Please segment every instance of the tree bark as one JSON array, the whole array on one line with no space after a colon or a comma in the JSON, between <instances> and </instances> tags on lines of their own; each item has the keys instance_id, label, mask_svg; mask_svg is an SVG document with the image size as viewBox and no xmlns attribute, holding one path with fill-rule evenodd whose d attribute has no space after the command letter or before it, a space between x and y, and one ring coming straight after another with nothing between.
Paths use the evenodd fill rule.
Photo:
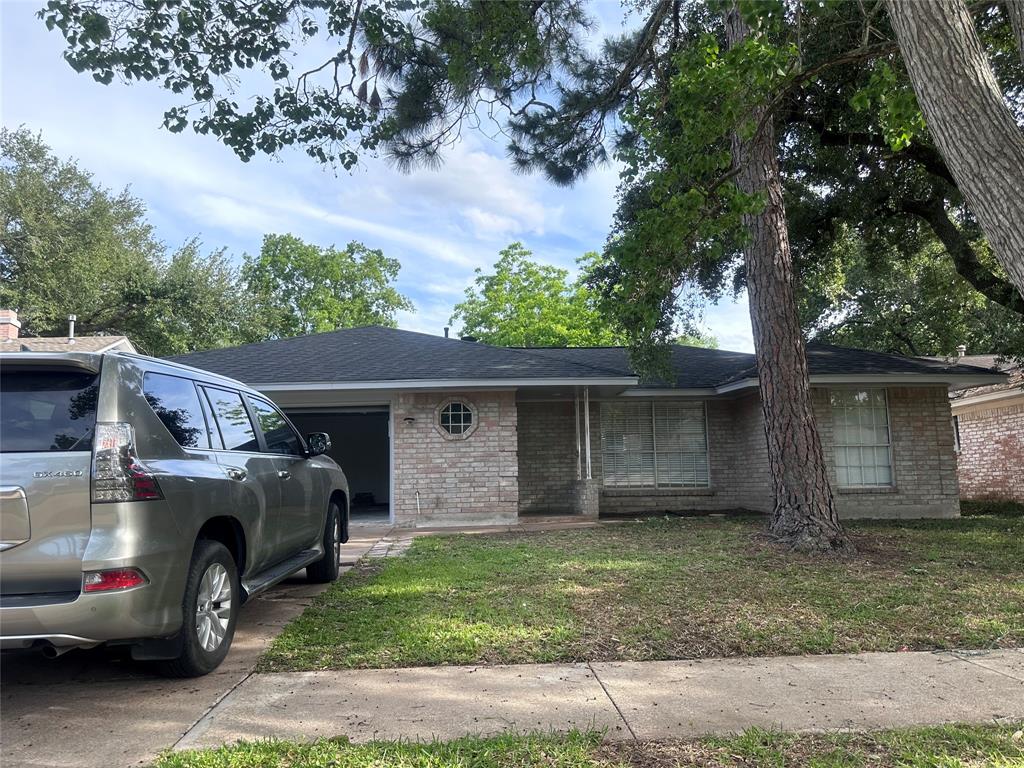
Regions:
<instances>
[{"instance_id":1,"label":"tree bark","mask_svg":"<svg viewBox=\"0 0 1024 768\"><path fill-rule=\"evenodd\" d=\"M1019 56L1024 64L1024 0L1004 0L1004 4L1006 8L1017 45Z\"/></svg>"},{"instance_id":2,"label":"tree bark","mask_svg":"<svg viewBox=\"0 0 1024 768\"><path fill-rule=\"evenodd\" d=\"M774 126L765 106L759 106L752 115L753 122L764 127L748 140L736 132L732 139L733 162L738 171L736 183L744 193L764 195L767 204L760 213L743 216L750 237L744 251L750 309L769 462L776 497L769 527L773 536L795 548L806 551L827 551L847 546L838 517L813 412L805 348L798 317L793 268L778 160ZM726 35L730 48L741 43L750 32L734 5L726 19Z\"/></svg>"},{"instance_id":3,"label":"tree bark","mask_svg":"<svg viewBox=\"0 0 1024 768\"><path fill-rule=\"evenodd\" d=\"M958 187L983 230L996 256L1019 291L1024 295L1024 134L1007 107L964 0L886 0L886 5L917 96L931 134L954 177Z\"/></svg>"}]
</instances>

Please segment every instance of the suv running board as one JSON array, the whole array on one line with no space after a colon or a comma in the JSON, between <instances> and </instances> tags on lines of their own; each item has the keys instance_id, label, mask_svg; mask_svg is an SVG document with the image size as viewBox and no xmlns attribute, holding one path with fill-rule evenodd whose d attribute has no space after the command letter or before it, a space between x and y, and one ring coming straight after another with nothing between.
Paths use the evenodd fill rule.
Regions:
<instances>
[{"instance_id":1,"label":"suv running board","mask_svg":"<svg viewBox=\"0 0 1024 768\"><path fill-rule=\"evenodd\" d=\"M273 566L251 578L241 580L241 585L248 599L268 589L304 567L321 559L324 554L318 549L308 549L300 552L294 556Z\"/></svg>"}]
</instances>

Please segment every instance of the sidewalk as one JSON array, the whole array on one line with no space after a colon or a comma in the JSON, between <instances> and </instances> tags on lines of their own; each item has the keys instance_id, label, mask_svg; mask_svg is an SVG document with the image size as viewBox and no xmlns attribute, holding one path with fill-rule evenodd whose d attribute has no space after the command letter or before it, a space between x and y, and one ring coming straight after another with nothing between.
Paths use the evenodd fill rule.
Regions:
<instances>
[{"instance_id":1,"label":"sidewalk","mask_svg":"<svg viewBox=\"0 0 1024 768\"><path fill-rule=\"evenodd\" d=\"M174 747L180 749L218 746L226 742L272 737L301 740L344 735L357 742L375 739L448 739L468 734L492 734L503 730L540 731L599 728L613 739L659 740L738 731L754 726L800 731L883 728L942 723L1024 719L1024 649L986 652L917 652L686 661L421 668L268 674L253 675L203 718Z\"/></svg>"}]
</instances>

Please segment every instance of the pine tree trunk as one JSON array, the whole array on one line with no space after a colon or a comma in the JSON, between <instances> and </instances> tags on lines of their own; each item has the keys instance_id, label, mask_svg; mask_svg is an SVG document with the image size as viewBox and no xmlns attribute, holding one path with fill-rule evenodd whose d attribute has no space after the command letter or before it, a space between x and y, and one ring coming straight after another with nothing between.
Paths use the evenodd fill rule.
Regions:
<instances>
[{"instance_id":1,"label":"pine tree trunk","mask_svg":"<svg viewBox=\"0 0 1024 768\"><path fill-rule=\"evenodd\" d=\"M1024 134L1007 107L964 0L886 0L886 5L916 94L931 134L966 201L978 221L994 253L1019 291L1024 295Z\"/></svg>"},{"instance_id":2,"label":"pine tree trunk","mask_svg":"<svg viewBox=\"0 0 1024 768\"><path fill-rule=\"evenodd\" d=\"M1021 60L1024 64L1024 0L1004 0L1004 4L1007 10Z\"/></svg>"},{"instance_id":3,"label":"pine tree trunk","mask_svg":"<svg viewBox=\"0 0 1024 768\"><path fill-rule=\"evenodd\" d=\"M769 528L776 538L803 551L827 551L847 546L839 521L813 412L805 349L798 317L794 285L793 268L773 124L761 107L752 117L757 124L763 122L765 127L749 140L733 134L732 154L739 171L737 183L742 192L764 194L768 203L760 213L743 218L751 236L744 253L751 316L770 469L776 498ZM731 47L741 42L750 32L734 6L726 20L727 39Z\"/></svg>"}]
</instances>

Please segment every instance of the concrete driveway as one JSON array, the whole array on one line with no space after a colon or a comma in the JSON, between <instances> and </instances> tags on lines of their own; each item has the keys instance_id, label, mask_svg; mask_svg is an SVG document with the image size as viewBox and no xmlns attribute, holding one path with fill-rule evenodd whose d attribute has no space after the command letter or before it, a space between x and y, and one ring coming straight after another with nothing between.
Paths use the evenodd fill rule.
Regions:
<instances>
[{"instance_id":1,"label":"concrete driveway","mask_svg":"<svg viewBox=\"0 0 1024 768\"><path fill-rule=\"evenodd\" d=\"M0 763L6 768L116 768L148 764L160 751L171 747L205 714L250 675L260 655L288 621L297 616L326 585L308 585L299 574L246 604L240 617L231 652L218 670L200 679L168 680L153 674L151 667L118 656L116 650L72 651L52 661L34 653L5 654L0 670L0 729L2 736ZM371 548L389 529L354 527L344 555L346 562L354 562Z\"/></svg>"}]
</instances>

